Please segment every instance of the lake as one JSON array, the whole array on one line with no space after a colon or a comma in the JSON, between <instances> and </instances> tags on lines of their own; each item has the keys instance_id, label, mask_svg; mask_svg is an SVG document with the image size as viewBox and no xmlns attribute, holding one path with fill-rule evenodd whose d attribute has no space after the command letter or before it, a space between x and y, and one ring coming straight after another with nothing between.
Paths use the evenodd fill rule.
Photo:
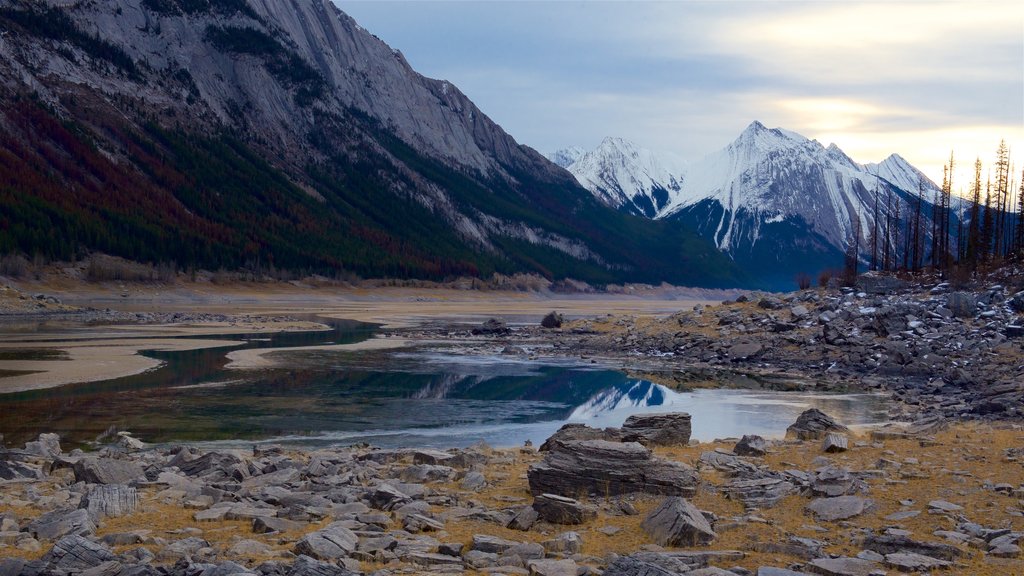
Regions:
<instances>
[{"instance_id":1,"label":"lake","mask_svg":"<svg viewBox=\"0 0 1024 576\"><path fill-rule=\"evenodd\" d=\"M486 357L412 349L368 352L284 351L284 368L255 371L225 370L227 352L242 348L290 347L358 342L373 335L373 325L334 321L331 331L264 335L228 335L215 338L245 340L244 346L176 352L144 352L165 363L158 369L125 378L0 396L0 430L8 446L17 446L43 432L58 432L67 446L87 446L103 434L126 429L143 441L155 443L182 442L245 446L258 442L316 446L368 443L379 446L464 447L481 441L497 447L522 445L527 439L538 445L566 422L580 422L597 427L620 426L630 414L650 412L687 412L693 415L693 437L702 440L750 434L781 436L802 410L816 406L847 424L867 424L887 421L887 401L881 396L866 394L841 395L749 389L722 388L681 391L611 370L570 362L549 362L500 356Z\"/></svg>"}]
</instances>

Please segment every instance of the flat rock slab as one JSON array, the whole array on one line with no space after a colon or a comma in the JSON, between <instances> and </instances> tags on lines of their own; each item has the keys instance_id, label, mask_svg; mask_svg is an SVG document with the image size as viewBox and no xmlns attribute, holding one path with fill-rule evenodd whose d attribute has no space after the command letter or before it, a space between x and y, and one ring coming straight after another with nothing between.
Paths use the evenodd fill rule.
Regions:
<instances>
[{"instance_id":1,"label":"flat rock slab","mask_svg":"<svg viewBox=\"0 0 1024 576\"><path fill-rule=\"evenodd\" d=\"M836 521L858 516L872 509L875 503L871 500L855 496L841 496L832 498L819 498L812 501L806 508L820 521Z\"/></svg>"},{"instance_id":2,"label":"flat rock slab","mask_svg":"<svg viewBox=\"0 0 1024 576\"><path fill-rule=\"evenodd\" d=\"M306 535L295 544L295 554L306 555L317 560L334 560L347 557L356 550L358 543L358 537L349 529L333 524L326 528Z\"/></svg>"},{"instance_id":3,"label":"flat rock slab","mask_svg":"<svg viewBox=\"0 0 1024 576\"><path fill-rule=\"evenodd\" d=\"M116 560L116 556L106 547L81 536L75 535L70 535L62 538L54 544L53 548L42 558L47 573L56 574L78 572L97 566L105 562Z\"/></svg>"},{"instance_id":4,"label":"flat rock slab","mask_svg":"<svg viewBox=\"0 0 1024 576\"><path fill-rule=\"evenodd\" d=\"M95 518L99 519L105 517L120 517L130 514L135 511L138 503L138 496L136 488L124 485L111 484L107 485L98 485L92 488L82 500L81 507L87 510Z\"/></svg>"},{"instance_id":5,"label":"flat rock slab","mask_svg":"<svg viewBox=\"0 0 1024 576\"><path fill-rule=\"evenodd\" d=\"M94 534L96 526L88 511L84 509L76 510L57 510L44 514L30 523L27 528L27 532L37 539L54 540L70 535L84 536Z\"/></svg>"},{"instance_id":6,"label":"flat rock slab","mask_svg":"<svg viewBox=\"0 0 1024 576\"><path fill-rule=\"evenodd\" d=\"M578 567L575 561L568 559L559 560L549 559L539 559L535 560L529 560L528 565L531 576L576 576Z\"/></svg>"},{"instance_id":7,"label":"flat rock slab","mask_svg":"<svg viewBox=\"0 0 1024 576\"><path fill-rule=\"evenodd\" d=\"M880 573L884 573L884 569L878 563L858 558L844 557L846 558L822 559L816 559L807 564L805 568L813 574L818 574L824 576L874 576Z\"/></svg>"},{"instance_id":8,"label":"flat rock slab","mask_svg":"<svg viewBox=\"0 0 1024 576\"><path fill-rule=\"evenodd\" d=\"M711 526L701 511L683 497L673 497L665 500L645 517L641 524L642 529L649 534L656 543L662 546L695 546L708 544L717 537Z\"/></svg>"},{"instance_id":9,"label":"flat rock slab","mask_svg":"<svg viewBox=\"0 0 1024 576\"><path fill-rule=\"evenodd\" d=\"M136 480L145 479L144 471L140 465L131 461L102 458L95 458L87 457L79 460L73 466L76 482L83 482L91 484L128 484Z\"/></svg>"},{"instance_id":10,"label":"flat rock slab","mask_svg":"<svg viewBox=\"0 0 1024 576\"><path fill-rule=\"evenodd\" d=\"M595 507L584 504L574 499L554 494L541 494L536 497L533 504L533 508L541 519L552 523L570 525L581 524L597 517L597 511Z\"/></svg>"},{"instance_id":11,"label":"flat rock slab","mask_svg":"<svg viewBox=\"0 0 1024 576\"><path fill-rule=\"evenodd\" d=\"M654 457L649 449L635 442L618 443L601 440L556 442L547 453L543 461L531 466L528 471L528 481L532 495L548 493L571 497L590 495L604 497L635 493L659 494L677 496L694 496L699 478L694 470L684 464Z\"/></svg>"},{"instance_id":12,"label":"flat rock slab","mask_svg":"<svg viewBox=\"0 0 1024 576\"><path fill-rule=\"evenodd\" d=\"M917 572L949 567L953 565L951 562L926 556L919 554L906 552L908 553L895 553L886 555L884 562L886 566L906 572Z\"/></svg>"},{"instance_id":13,"label":"flat rock slab","mask_svg":"<svg viewBox=\"0 0 1024 576\"><path fill-rule=\"evenodd\" d=\"M621 428L623 435L623 441L635 441L647 446L684 446L689 443L691 432L691 415L686 413L660 413L658 414L638 414L629 416Z\"/></svg>"}]
</instances>

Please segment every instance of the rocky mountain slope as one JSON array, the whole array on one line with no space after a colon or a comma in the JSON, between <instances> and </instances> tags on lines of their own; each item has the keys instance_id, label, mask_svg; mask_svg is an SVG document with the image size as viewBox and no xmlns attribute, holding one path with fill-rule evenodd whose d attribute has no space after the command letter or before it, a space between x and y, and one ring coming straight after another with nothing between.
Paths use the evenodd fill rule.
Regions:
<instances>
[{"instance_id":1,"label":"rocky mountain slope","mask_svg":"<svg viewBox=\"0 0 1024 576\"><path fill-rule=\"evenodd\" d=\"M878 164L859 165L834 144L827 147L793 132L769 128L755 121L729 146L689 165L659 172L650 168L659 165L656 154L607 154L605 144L567 167L577 180L608 205L626 211L695 228L744 268L774 285L790 285L795 274L802 272L813 274L822 269L841 267L845 251L857 233L865 260L875 219L875 196L879 196L879 219L900 214L900 229L905 229L908 216L913 214L919 189L923 192L923 229L931 230L931 205L937 186L897 154ZM893 241L901 251L905 242L894 237ZM889 194L894 199L891 210L885 206ZM620 148L636 147L625 143Z\"/></svg>"},{"instance_id":2,"label":"rocky mountain slope","mask_svg":"<svg viewBox=\"0 0 1024 576\"><path fill-rule=\"evenodd\" d=\"M363 29L328 0L122 0L108 2L0 0L0 174L0 201L6 209L0 249L67 259L95 249L139 260L205 267L277 267L333 274L432 277L530 271L553 277L573 276L598 283L625 279L723 285L743 281L733 265L695 235L667 225L653 226L607 209L579 187L569 174L508 135L452 84L418 75L399 53Z\"/></svg>"}]
</instances>

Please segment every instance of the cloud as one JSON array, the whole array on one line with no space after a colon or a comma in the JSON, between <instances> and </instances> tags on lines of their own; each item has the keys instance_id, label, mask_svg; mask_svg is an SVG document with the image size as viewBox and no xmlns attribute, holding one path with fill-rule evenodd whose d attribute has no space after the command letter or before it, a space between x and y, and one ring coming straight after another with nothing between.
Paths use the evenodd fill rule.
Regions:
<instances>
[{"instance_id":1,"label":"cloud","mask_svg":"<svg viewBox=\"0 0 1024 576\"><path fill-rule=\"evenodd\" d=\"M425 74L451 80L518 140L543 151L571 145L596 146L605 135L625 136L644 146L695 158L726 145L753 119L842 146L855 160L877 161L897 151L939 180L951 146L966 157L980 155L987 164L1001 138L1006 138L1015 152L1024 153L1024 3L1005 1L849 1L767 2L725 0L713 2L395 2L339 1L340 7L406 55L412 65Z\"/></svg>"}]
</instances>

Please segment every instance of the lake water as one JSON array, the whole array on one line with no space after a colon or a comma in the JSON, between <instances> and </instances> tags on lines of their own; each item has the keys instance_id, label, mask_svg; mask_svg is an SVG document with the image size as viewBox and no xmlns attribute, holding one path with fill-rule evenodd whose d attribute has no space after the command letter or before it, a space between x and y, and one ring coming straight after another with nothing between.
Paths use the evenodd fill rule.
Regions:
<instances>
[{"instance_id":1,"label":"lake water","mask_svg":"<svg viewBox=\"0 0 1024 576\"><path fill-rule=\"evenodd\" d=\"M269 442L316 446L367 443L384 447L407 446L455 447L482 441L496 447L522 445L527 439L538 445L566 422L580 422L597 427L620 426L629 415L644 412L689 412L693 417L693 437L703 440L747 434L781 436L802 410L815 406L851 425L886 421L887 404L881 396L861 394L833 395L764 390L714 389L678 391L615 371L564 362L547 363L503 357L479 357L412 350L367 352L298 351L287 353L286 368L257 371L225 370L225 354L236 347L146 354L167 363L159 369L127 378L0 396L0 429L7 445L18 445L42 432L58 432L69 446L87 444L108 430L128 430L147 443L180 441L235 445ZM331 332L219 337L225 339L248 339L244 347L283 347L360 341L372 335L372 326L339 322Z\"/></svg>"}]
</instances>

